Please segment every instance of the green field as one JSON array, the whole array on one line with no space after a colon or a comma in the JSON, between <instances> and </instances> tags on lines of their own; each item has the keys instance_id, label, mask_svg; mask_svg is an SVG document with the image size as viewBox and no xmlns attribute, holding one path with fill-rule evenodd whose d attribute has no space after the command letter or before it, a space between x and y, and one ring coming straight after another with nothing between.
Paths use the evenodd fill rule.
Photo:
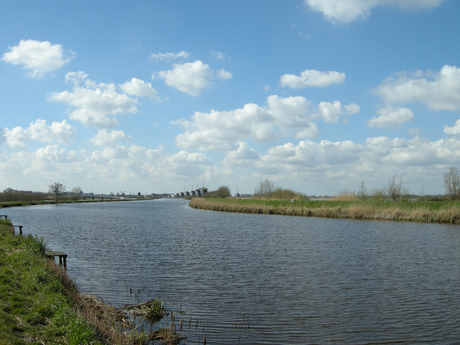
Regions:
<instances>
[{"instance_id":1,"label":"green field","mask_svg":"<svg viewBox=\"0 0 460 345\"><path fill-rule=\"evenodd\" d=\"M411 221L416 222L460 224L460 201L454 201L369 201L345 201L323 200L304 200L306 201L246 199L229 198L223 199L195 198L190 201L190 207L210 210L228 212L287 215L292 216L303 216L373 220Z\"/></svg>"}]
</instances>

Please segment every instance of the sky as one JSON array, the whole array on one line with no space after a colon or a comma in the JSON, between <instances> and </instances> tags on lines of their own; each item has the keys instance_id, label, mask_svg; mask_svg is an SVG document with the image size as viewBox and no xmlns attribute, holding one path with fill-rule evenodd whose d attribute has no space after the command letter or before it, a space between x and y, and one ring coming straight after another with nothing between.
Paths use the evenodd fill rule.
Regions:
<instances>
[{"instance_id":1,"label":"sky","mask_svg":"<svg viewBox=\"0 0 460 345\"><path fill-rule=\"evenodd\" d=\"M212 190L228 185L232 193L253 193L260 182L267 179L277 186L309 195L335 195L358 190L363 182L368 192L385 187L395 175L412 194L444 194L444 175L451 166L460 167L460 0L246 0L104 1L84 0L0 1L0 191L8 188L46 192L52 183L60 181L69 191L78 186L83 192L106 193L175 193L204 186Z\"/></svg>"}]
</instances>

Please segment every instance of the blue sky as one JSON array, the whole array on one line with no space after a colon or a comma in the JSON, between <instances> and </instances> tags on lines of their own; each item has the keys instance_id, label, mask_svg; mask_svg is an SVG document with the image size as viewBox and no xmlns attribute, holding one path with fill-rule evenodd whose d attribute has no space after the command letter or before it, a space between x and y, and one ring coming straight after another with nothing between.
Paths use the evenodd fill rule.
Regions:
<instances>
[{"instance_id":1,"label":"blue sky","mask_svg":"<svg viewBox=\"0 0 460 345\"><path fill-rule=\"evenodd\" d=\"M252 193L261 180L270 179L275 185L311 195L331 195L359 189L363 181L369 191L387 185L394 174L411 193L444 194L443 175L452 166L460 166L460 47L458 43L460 2L452 0L300 0L100 1L17 1L0 2L0 191L9 188L47 192L49 184L59 181L69 190L77 186L86 192L106 193L119 191L149 193L177 192L204 184L212 190L226 184L233 192Z\"/></svg>"}]
</instances>

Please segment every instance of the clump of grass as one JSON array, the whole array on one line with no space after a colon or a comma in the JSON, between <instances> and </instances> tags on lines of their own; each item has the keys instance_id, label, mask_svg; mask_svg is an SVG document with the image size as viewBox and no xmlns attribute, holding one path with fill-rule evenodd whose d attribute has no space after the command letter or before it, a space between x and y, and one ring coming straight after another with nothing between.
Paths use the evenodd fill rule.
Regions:
<instances>
[{"instance_id":1,"label":"clump of grass","mask_svg":"<svg viewBox=\"0 0 460 345\"><path fill-rule=\"evenodd\" d=\"M174 331L170 329L169 329L164 328L157 331L153 332L149 335L149 339L154 340L159 340L166 345L175 345L179 344L182 340L186 338L186 337L180 335Z\"/></svg>"},{"instance_id":2,"label":"clump of grass","mask_svg":"<svg viewBox=\"0 0 460 345\"><path fill-rule=\"evenodd\" d=\"M167 315L164 305L163 301L155 299L146 302L135 305L125 306L122 309L130 311L135 315L141 317L146 320L152 323L157 322L163 318L163 316Z\"/></svg>"}]
</instances>

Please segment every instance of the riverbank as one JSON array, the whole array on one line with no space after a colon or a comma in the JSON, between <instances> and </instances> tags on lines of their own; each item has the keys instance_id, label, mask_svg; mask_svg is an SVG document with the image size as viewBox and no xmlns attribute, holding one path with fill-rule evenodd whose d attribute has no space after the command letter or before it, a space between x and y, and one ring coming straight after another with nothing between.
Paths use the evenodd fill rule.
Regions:
<instances>
[{"instance_id":1,"label":"riverbank","mask_svg":"<svg viewBox=\"0 0 460 345\"><path fill-rule=\"evenodd\" d=\"M118 344L122 345L127 344L143 343L147 339L145 335L136 331L134 325L130 325L124 318L123 312L89 295L81 294L63 269L44 256L46 249L43 241L30 235L24 236L15 235L9 221L0 220L0 321L0 345L15 344Z\"/></svg>"},{"instance_id":2,"label":"riverbank","mask_svg":"<svg viewBox=\"0 0 460 345\"><path fill-rule=\"evenodd\" d=\"M0 202L0 208L18 207L25 206L41 205L56 204L55 200L36 200L34 201L18 201ZM93 200L92 199L82 200L81 199L77 200L69 199L71 200L59 200L58 204L81 203L109 202L128 201L133 201L139 199L120 199L98 198ZM146 200L148 199L143 199Z\"/></svg>"},{"instance_id":3,"label":"riverbank","mask_svg":"<svg viewBox=\"0 0 460 345\"><path fill-rule=\"evenodd\" d=\"M307 201L273 200L243 199L230 198L224 199L194 198L190 201L189 206L194 208L225 212L231 212L261 214L271 214L291 216L300 216L368 220L379 220L406 221L430 223L460 224L460 201L402 201L398 202L386 201L339 201L319 200Z\"/></svg>"}]
</instances>

